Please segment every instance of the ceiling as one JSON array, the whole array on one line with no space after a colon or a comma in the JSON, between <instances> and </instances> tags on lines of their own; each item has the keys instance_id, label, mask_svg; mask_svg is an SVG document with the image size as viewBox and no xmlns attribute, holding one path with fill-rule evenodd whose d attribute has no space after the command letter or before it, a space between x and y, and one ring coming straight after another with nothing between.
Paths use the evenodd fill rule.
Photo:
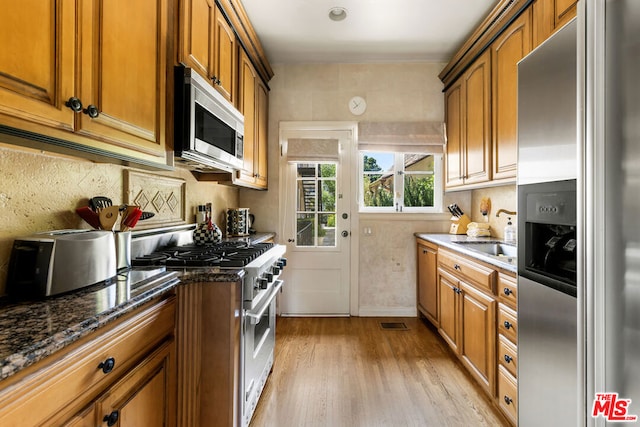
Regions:
<instances>
[{"instance_id":1,"label":"ceiling","mask_svg":"<svg viewBox=\"0 0 640 427\"><path fill-rule=\"evenodd\" d=\"M271 63L352 63L365 62L448 61L471 33L489 13L498 0L241 0ZM336 22L329 19L328 14L331 7L344 7L348 12L346 19Z\"/></svg>"}]
</instances>

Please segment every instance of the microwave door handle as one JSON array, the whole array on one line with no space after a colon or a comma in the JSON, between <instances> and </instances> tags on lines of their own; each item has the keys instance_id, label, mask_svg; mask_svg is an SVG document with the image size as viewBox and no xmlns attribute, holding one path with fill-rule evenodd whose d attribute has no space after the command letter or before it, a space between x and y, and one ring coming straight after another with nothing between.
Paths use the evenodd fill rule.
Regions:
<instances>
[{"instance_id":1,"label":"microwave door handle","mask_svg":"<svg viewBox=\"0 0 640 427\"><path fill-rule=\"evenodd\" d=\"M252 324L256 324L262 317L275 298L282 287L284 283L282 280L275 280L275 286L271 294L261 308L257 312L245 311L246 316L250 317Z\"/></svg>"}]
</instances>

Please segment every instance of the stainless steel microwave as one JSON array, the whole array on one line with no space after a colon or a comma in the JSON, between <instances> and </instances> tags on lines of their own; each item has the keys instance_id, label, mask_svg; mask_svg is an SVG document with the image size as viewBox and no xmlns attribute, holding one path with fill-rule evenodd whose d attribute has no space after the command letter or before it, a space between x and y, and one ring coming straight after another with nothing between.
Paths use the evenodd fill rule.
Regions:
<instances>
[{"instance_id":1,"label":"stainless steel microwave","mask_svg":"<svg viewBox=\"0 0 640 427\"><path fill-rule=\"evenodd\" d=\"M214 89L212 85L191 68L180 65L175 67L174 118L174 152L176 160L196 170L221 170L231 172L243 168L243 149L244 117L236 108Z\"/></svg>"}]
</instances>

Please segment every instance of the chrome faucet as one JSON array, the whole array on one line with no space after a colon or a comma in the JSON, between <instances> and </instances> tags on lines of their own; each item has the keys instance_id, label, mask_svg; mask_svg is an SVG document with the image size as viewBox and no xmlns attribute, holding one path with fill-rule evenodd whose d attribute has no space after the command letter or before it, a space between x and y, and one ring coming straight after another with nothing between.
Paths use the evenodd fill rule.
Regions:
<instances>
[{"instance_id":1,"label":"chrome faucet","mask_svg":"<svg viewBox=\"0 0 640 427\"><path fill-rule=\"evenodd\" d=\"M516 211L509 211L505 209L499 209L496 214L496 218L497 216L498 218L501 213L505 213L512 216L517 214Z\"/></svg>"}]
</instances>

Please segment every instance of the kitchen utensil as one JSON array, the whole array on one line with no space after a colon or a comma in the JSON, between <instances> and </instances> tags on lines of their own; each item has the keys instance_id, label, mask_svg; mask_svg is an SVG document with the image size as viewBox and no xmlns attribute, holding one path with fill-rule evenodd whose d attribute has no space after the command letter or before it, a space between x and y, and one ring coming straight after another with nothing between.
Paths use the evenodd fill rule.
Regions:
<instances>
[{"instance_id":1,"label":"kitchen utensil","mask_svg":"<svg viewBox=\"0 0 640 427\"><path fill-rule=\"evenodd\" d=\"M143 211L139 207L135 206L128 206L123 215L123 218L121 222L121 231L126 231L130 228L136 227L135 226L142 215Z\"/></svg>"},{"instance_id":2,"label":"kitchen utensil","mask_svg":"<svg viewBox=\"0 0 640 427\"><path fill-rule=\"evenodd\" d=\"M147 211L143 211L141 215L139 220L144 220L149 219L155 216L155 213Z\"/></svg>"},{"instance_id":3,"label":"kitchen utensil","mask_svg":"<svg viewBox=\"0 0 640 427\"><path fill-rule=\"evenodd\" d=\"M120 206L108 206L100 209L99 213L100 225L103 230L113 231L116 223L119 218L120 214Z\"/></svg>"},{"instance_id":4,"label":"kitchen utensil","mask_svg":"<svg viewBox=\"0 0 640 427\"><path fill-rule=\"evenodd\" d=\"M457 204L453 204L453 208L456 213L456 216L461 217L464 215L463 211L459 208Z\"/></svg>"},{"instance_id":5,"label":"kitchen utensil","mask_svg":"<svg viewBox=\"0 0 640 427\"><path fill-rule=\"evenodd\" d=\"M113 205L112 201L110 198L103 196L95 196L90 199L89 200L89 204L90 208L95 212L99 212L102 209Z\"/></svg>"},{"instance_id":6,"label":"kitchen utensil","mask_svg":"<svg viewBox=\"0 0 640 427\"><path fill-rule=\"evenodd\" d=\"M76 208L76 213L86 222L91 226L96 229L100 229L101 225L98 213L94 211L88 206L84 207Z\"/></svg>"}]
</instances>

